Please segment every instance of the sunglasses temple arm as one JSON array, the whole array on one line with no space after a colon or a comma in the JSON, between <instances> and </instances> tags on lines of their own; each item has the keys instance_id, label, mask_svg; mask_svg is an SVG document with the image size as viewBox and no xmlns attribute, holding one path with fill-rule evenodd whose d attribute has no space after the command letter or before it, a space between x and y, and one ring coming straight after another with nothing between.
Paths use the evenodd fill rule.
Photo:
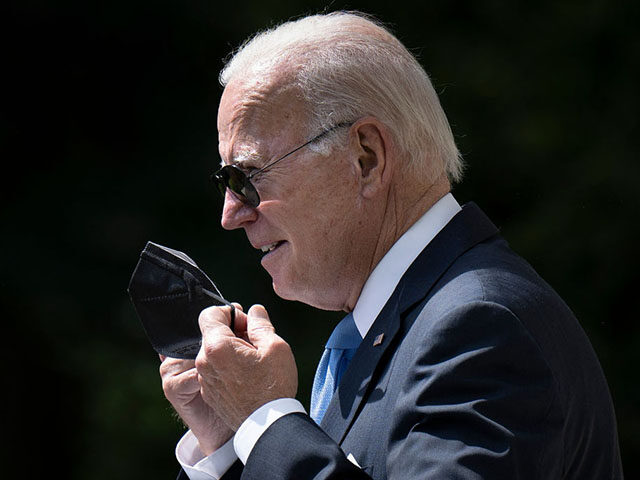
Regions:
<instances>
[{"instance_id":1,"label":"sunglasses temple arm","mask_svg":"<svg viewBox=\"0 0 640 480\"><path fill-rule=\"evenodd\" d=\"M230 324L229 328L235 333L235 307L229 302L225 299L218 295L206 289L202 289L202 292L209 297L212 298L226 306L229 306L231 309L230 314Z\"/></svg>"},{"instance_id":2,"label":"sunglasses temple arm","mask_svg":"<svg viewBox=\"0 0 640 480\"><path fill-rule=\"evenodd\" d=\"M308 145L316 141L325 135L343 125L344 124L340 124L335 126L330 129L325 131L289 152L276 160L256 171L247 176L247 180L251 180L251 178L257 174L262 172L267 169L270 168L282 160L287 158Z\"/></svg>"}]
</instances>

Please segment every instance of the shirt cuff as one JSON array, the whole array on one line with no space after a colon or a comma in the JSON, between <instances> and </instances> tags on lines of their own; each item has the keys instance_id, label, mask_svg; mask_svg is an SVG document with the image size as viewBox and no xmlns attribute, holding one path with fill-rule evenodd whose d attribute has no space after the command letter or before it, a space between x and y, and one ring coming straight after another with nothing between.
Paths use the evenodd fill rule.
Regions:
<instances>
[{"instance_id":1,"label":"shirt cuff","mask_svg":"<svg viewBox=\"0 0 640 480\"><path fill-rule=\"evenodd\" d=\"M265 432L270 425L283 416L292 413L306 413L305 409L298 400L291 398L281 398L270 402L262 406L252 413L242 424L235 434L233 441L234 448L238 458L245 464L253 448L262 434Z\"/></svg>"},{"instance_id":2,"label":"shirt cuff","mask_svg":"<svg viewBox=\"0 0 640 480\"><path fill-rule=\"evenodd\" d=\"M233 438L228 441L209 456L205 457L201 451L196 436L189 430L178 443L176 447L176 457L178 461L190 480L219 480L237 459L233 446Z\"/></svg>"}]
</instances>

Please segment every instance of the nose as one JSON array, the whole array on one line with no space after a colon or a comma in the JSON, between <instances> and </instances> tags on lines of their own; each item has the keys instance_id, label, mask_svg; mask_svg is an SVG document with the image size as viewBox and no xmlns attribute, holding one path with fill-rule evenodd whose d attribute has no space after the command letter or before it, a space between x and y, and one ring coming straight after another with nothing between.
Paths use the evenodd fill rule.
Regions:
<instances>
[{"instance_id":1,"label":"nose","mask_svg":"<svg viewBox=\"0 0 640 480\"><path fill-rule=\"evenodd\" d=\"M244 227L247 224L254 221L257 217L257 210L246 204L237 198L234 194L227 190L225 196L224 205L221 220L222 227L227 230L231 230Z\"/></svg>"}]
</instances>

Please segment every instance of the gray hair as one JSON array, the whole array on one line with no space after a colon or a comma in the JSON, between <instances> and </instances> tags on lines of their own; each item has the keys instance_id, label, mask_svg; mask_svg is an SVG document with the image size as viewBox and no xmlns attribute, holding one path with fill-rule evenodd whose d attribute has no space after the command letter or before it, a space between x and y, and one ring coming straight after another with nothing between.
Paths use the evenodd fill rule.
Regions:
<instances>
[{"instance_id":1,"label":"gray hair","mask_svg":"<svg viewBox=\"0 0 640 480\"><path fill-rule=\"evenodd\" d=\"M292 74L292 82L300 91L310 109L310 129L319 130L370 115L375 117L390 129L396 150L405 158L415 173L427 175L434 180L445 172L451 181L460 181L462 174L462 161L447 119L428 75L415 58L396 37L369 16L355 12L336 12L324 15L313 15L289 22L258 34L244 43L228 62L220 74L220 82L224 87L234 78L250 79L258 85L265 84L274 72L288 69Z\"/></svg>"}]
</instances>

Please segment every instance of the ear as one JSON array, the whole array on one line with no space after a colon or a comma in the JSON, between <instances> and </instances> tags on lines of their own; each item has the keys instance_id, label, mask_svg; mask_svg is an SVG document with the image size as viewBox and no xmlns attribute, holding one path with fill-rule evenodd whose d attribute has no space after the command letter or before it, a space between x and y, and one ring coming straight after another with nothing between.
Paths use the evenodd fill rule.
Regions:
<instances>
[{"instance_id":1,"label":"ear","mask_svg":"<svg viewBox=\"0 0 640 480\"><path fill-rule=\"evenodd\" d=\"M390 173L390 153L391 149L390 134L386 126L374 117L366 117L356 122L353 126L355 137L357 156L354 160L354 166L358 176L361 194L366 197L372 197L382 189L388 181Z\"/></svg>"}]
</instances>

